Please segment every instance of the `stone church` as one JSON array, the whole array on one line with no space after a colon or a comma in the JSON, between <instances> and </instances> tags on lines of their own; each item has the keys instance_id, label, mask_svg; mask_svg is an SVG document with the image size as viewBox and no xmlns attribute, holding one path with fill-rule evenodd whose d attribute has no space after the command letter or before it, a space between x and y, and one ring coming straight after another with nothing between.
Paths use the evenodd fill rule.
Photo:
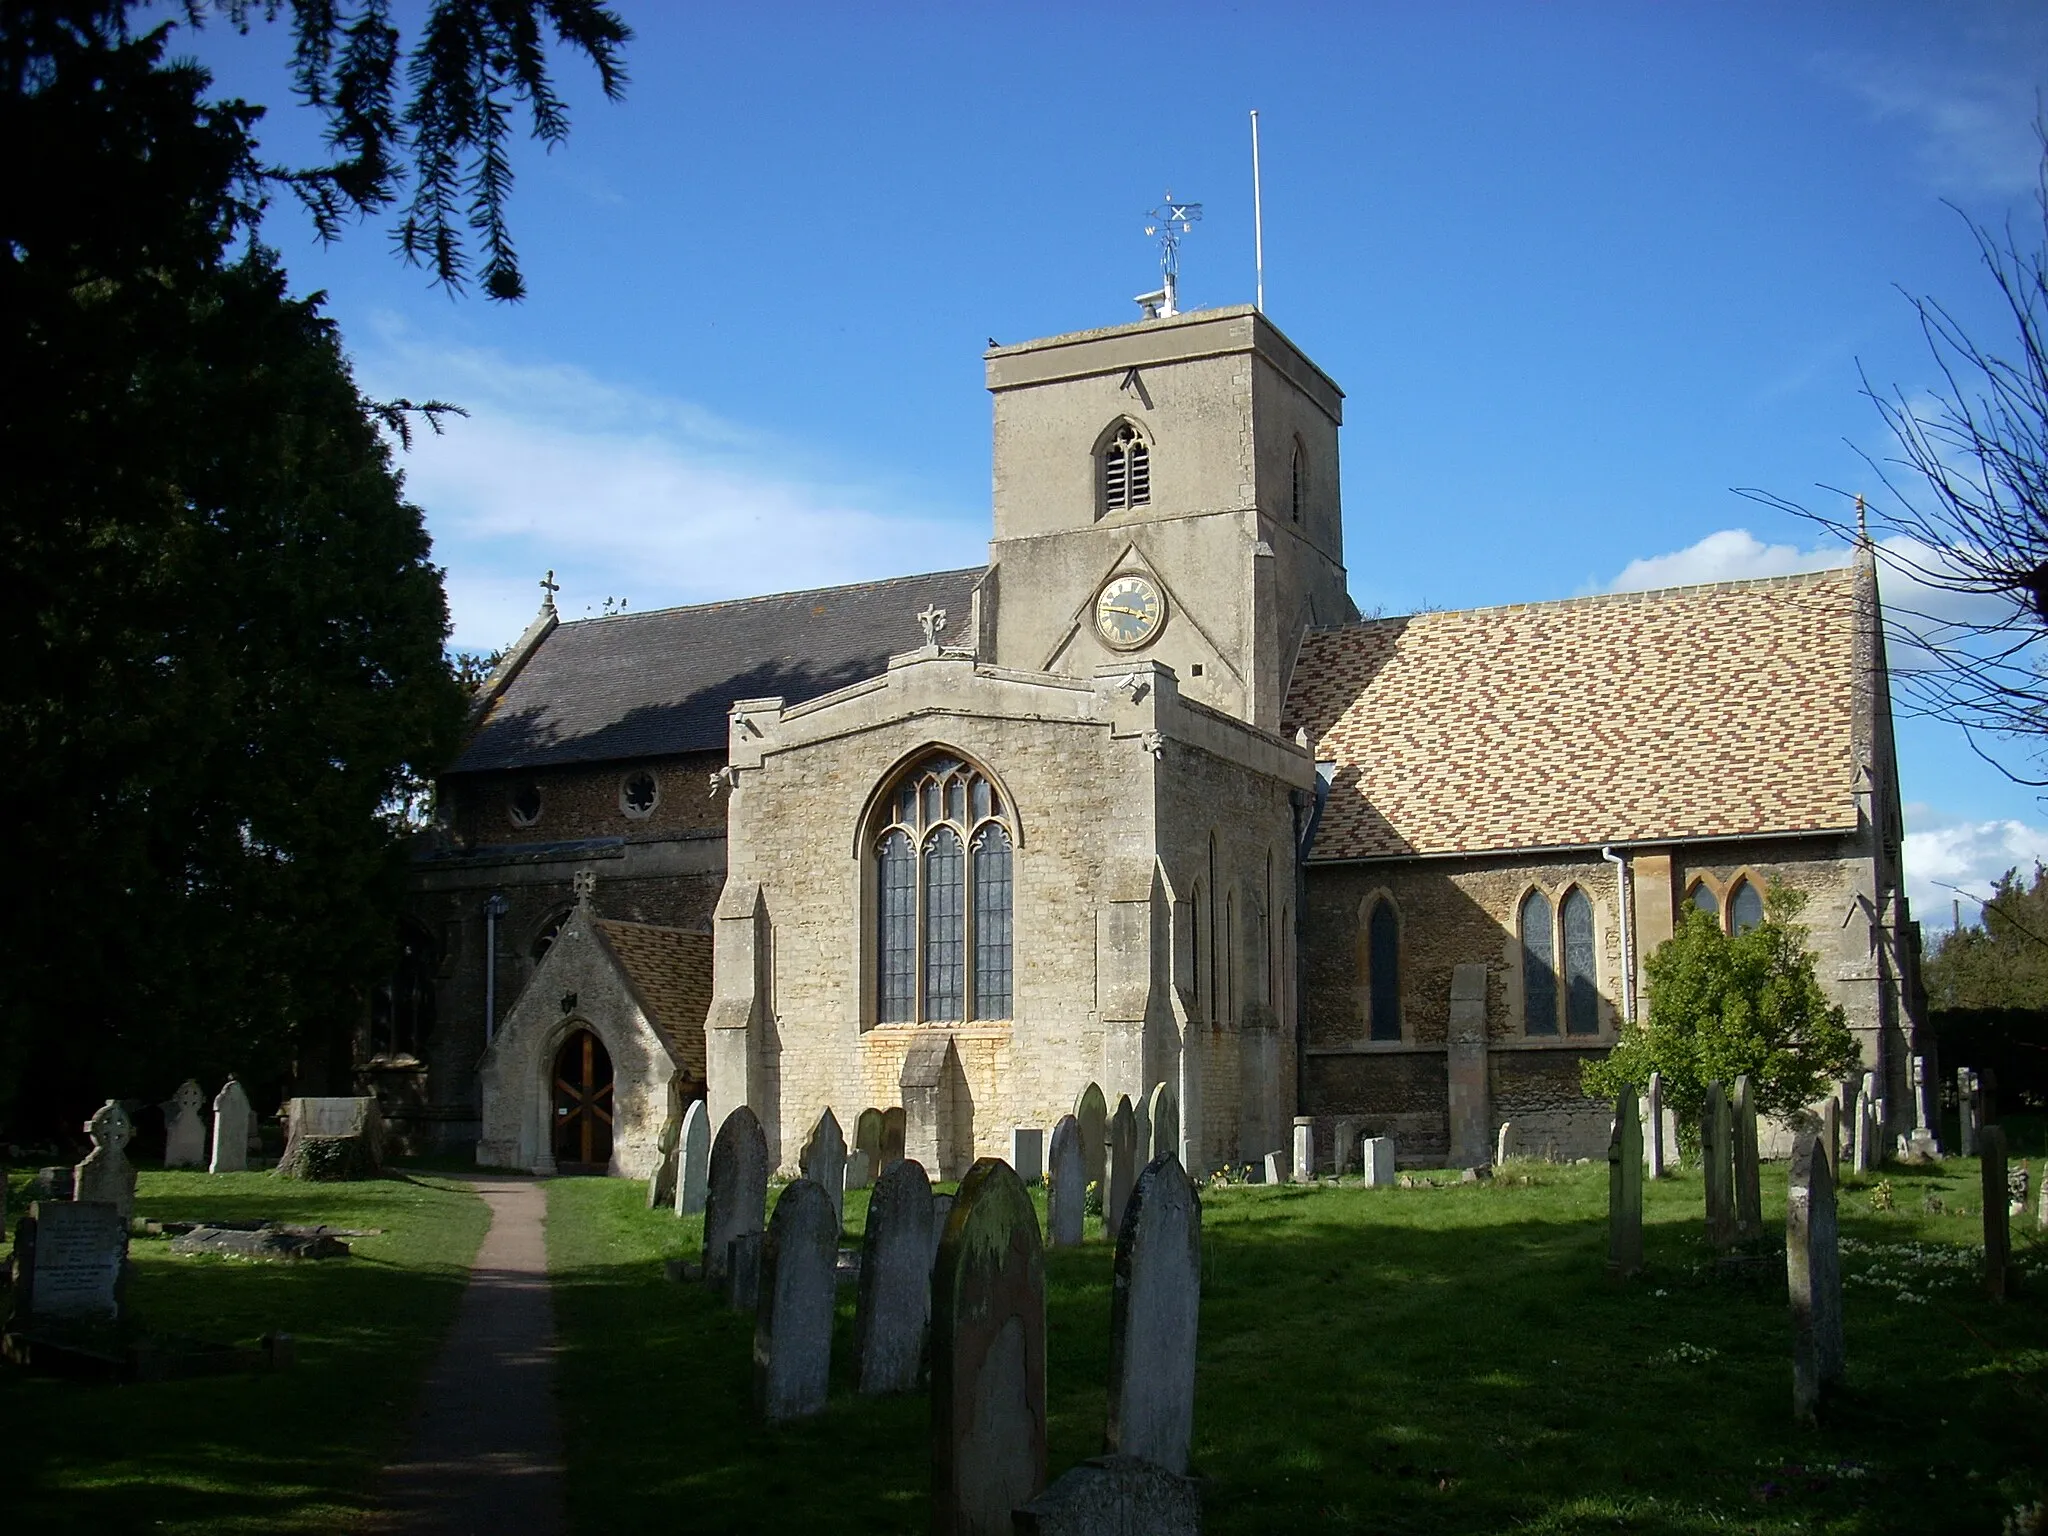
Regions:
<instances>
[{"instance_id":1,"label":"stone church","mask_svg":"<svg viewBox=\"0 0 2048 1536\"><path fill-rule=\"evenodd\" d=\"M986 567L567 623L547 604L482 690L468 746L440 781L440 822L417 854L402 968L370 1011L356 1073L413 1145L470 1146L486 1165L643 1175L673 1106L703 1095L714 1121L749 1103L786 1168L819 1113L906 1106L910 1153L948 1179L1025 1127L1053 1125L1091 1080L1115 1097L1174 1084L1189 1168L1254 1161L1310 1119L1325 1163L1337 1123L1396 1137L1404 1163L1484 1163L1504 1121L1528 1148L1579 1156L1605 1147L1607 1111L1578 1092L1578 1067L1644 1010L1642 963L1690 905L1735 929L1758 920L1766 881L1801 887L1823 980L1848 1013L1899 1127L1908 1126L1919 942L1903 896L1900 816L1877 588L1869 557L1816 575L1367 620L1348 597L1339 488L1340 388L1259 311L1232 307L992 348L994 531Z\"/></svg>"}]
</instances>

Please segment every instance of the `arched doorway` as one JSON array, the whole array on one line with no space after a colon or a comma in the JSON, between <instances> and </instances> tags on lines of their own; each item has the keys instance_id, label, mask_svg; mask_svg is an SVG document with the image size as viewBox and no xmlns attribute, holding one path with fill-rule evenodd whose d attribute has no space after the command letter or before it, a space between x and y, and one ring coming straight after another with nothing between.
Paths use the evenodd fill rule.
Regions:
<instances>
[{"instance_id":1,"label":"arched doorway","mask_svg":"<svg viewBox=\"0 0 2048 1536\"><path fill-rule=\"evenodd\" d=\"M595 1034L585 1028L571 1032L556 1054L553 1076L553 1155L561 1173L605 1173L612 1157L613 1107L613 1071L608 1052Z\"/></svg>"}]
</instances>

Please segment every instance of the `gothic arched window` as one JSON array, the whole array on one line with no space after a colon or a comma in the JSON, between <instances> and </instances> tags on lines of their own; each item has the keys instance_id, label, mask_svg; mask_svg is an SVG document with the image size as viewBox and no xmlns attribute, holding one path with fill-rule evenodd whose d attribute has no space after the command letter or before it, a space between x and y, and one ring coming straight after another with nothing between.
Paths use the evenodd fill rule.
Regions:
<instances>
[{"instance_id":1,"label":"gothic arched window","mask_svg":"<svg viewBox=\"0 0 2048 1536\"><path fill-rule=\"evenodd\" d=\"M1398 917L1391 900L1381 897L1373 902L1367 925L1367 985L1369 1038L1376 1040L1399 1040L1401 1036Z\"/></svg>"},{"instance_id":2,"label":"gothic arched window","mask_svg":"<svg viewBox=\"0 0 2048 1536\"><path fill-rule=\"evenodd\" d=\"M1551 902L1540 890L1531 890L1522 900L1519 911L1522 958L1522 978L1525 1033L1531 1036L1558 1034L1557 1010L1558 990Z\"/></svg>"},{"instance_id":3,"label":"gothic arched window","mask_svg":"<svg viewBox=\"0 0 2048 1536\"><path fill-rule=\"evenodd\" d=\"M1117 427L1104 443L1099 453L1102 514L1149 504L1149 447L1135 426L1127 422Z\"/></svg>"},{"instance_id":4,"label":"gothic arched window","mask_svg":"<svg viewBox=\"0 0 2048 1536\"><path fill-rule=\"evenodd\" d=\"M1731 934L1740 935L1761 924L1765 915L1763 899L1755 884L1746 877L1737 881L1730 895L1728 905L1728 927Z\"/></svg>"},{"instance_id":5,"label":"gothic arched window","mask_svg":"<svg viewBox=\"0 0 2048 1536\"><path fill-rule=\"evenodd\" d=\"M1718 898L1704 881L1696 881L1691 887L1688 898L1691 905L1719 925L1720 919L1720 908Z\"/></svg>"},{"instance_id":6,"label":"gothic arched window","mask_svg":"<svg viewBox=\"0 0 2048 1536\"><path fill-rule=\"evenodd\" d=\"M1583 889L1575 886L1567 892L1561 907L1565 989L1565 1028L1569 1034L1597 1034L1599 1029L1595 928L1592 902Z\"/></svg>"},{"instance_id":7,"label":"gothic arched window","mask_svg":"<svg viewBox=\"0 0 2048 1536\"><path fill-rule=\"evenodd\" d=\"M900 779L883 806L887 819L872 843L876 874L875 989L876 1017L880 1023L1010 1018L1013 1010L1013 835L1000 794L986 777L955 756L935 756L919 762Z\"/></svg>"},{"instance_id":8,"label":"gothic arched window","mask_svg":"<svg viewBox=\"0 0 2048 1536\"><path fill-rule=\"evenodd\" d=\"M432 1032L436 1015L436 974L439 962L439 948L424 929L409 921L401 924L399 961L390 977L372 991L370 1013L370 1049L374 1056L418 1056Z\"/></svg>"}]
</instances>

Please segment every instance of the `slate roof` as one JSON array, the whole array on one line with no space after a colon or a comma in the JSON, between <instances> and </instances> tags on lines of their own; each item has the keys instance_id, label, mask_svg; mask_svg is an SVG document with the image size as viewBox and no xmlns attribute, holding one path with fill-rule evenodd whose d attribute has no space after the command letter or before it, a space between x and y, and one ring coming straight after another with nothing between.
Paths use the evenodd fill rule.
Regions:
<instances>
[{"instance_id":1,"label":"slate roof","mask_svg":"<svg viewBox=\"0 0 2048 1536\"><path fill-rule=\"evenodd\" d=\"M1852 566L1808 575L1381 619L1308 635L1296 664L1285 726L1306 728L1317 760L1338 764L1312 857L1319 860L1573 847L1623 842L1854 828L1860 654L1875 613L1874 581Z\"/></svg>"},{"instance_id":2,"label":"slate roof","mask_svg":"<svg viewBox=\"0 0 2048 1536\"><path fill-rule=\"evenodd\" d=\"M677 1064L698 1084L706 1081L705 1023L712 996L712 938L708 935L660 926L598 918L595 926L620 966L653 1027L661 1034Z\"/></svg>"},{"instance_id":3,"label":"slate roof","mask_svg":"<svg viewBox=\"0 0 2048 1536\"><path fill-rule=\"evenodd\" d=\"M888 657L924 643L916 615L930 604L948 611L948 641L964 634L974 588L985 572L979 567L860 584L562 623L544 638L488 710L452 771L460 773L725 750L729 706L735 699L780 696L793 705L884 672Z\"/></svg>"}]
</instances>

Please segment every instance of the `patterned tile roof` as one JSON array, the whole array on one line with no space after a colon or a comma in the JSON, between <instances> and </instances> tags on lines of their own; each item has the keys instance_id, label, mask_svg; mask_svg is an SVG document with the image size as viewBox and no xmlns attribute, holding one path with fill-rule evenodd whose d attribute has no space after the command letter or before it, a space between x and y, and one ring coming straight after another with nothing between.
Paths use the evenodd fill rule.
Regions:
<instances>
[{"instance_id":1,"label":"patterned tile roof","mask_svg":"<svg viewBox=\"0 0 2048 1536\"><path fill-rule=\"evenodd\" d=\"M704 1027L712 995L712 938L708 935L660 926L601 919L594 924L620 965L653 1026L662 1035L679 1067L697 1084L706 1082L706 1053Z\"/></svg>"},{"instance_id":2,"label":"patterned tile roof","mask_svg":"<svg viewBox=\"0 0 2048 1536\"><path fill-rule=\"evenodd\" d=\"M1806 575L1374 620L1308 635L1296 664L1286 728L1305 727L1318 760L1339 764L1312 856L1327 859L1511 850L1854 827L1861 602L1875 602L1873 585L1854 566Z\"/></svg>"}]
</instances>

